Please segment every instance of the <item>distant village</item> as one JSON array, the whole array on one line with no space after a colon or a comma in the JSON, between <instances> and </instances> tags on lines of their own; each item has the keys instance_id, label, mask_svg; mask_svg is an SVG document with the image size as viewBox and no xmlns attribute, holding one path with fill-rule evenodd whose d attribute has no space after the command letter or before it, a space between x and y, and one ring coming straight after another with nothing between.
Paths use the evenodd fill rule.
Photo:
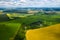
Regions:
<instances>
[{"instance_id":1,"label":"distant village","mask_svg":"<svg viewBox=\"0 0 60 40\"><path fill-rule=\"evenodd\" d=\"M60 13L60 11L58 11L58 12L53 10L51 11L45 11L41 9L42 10L33 10L30 9L26 10L0 10L0 14L9 13L17 13L28 14L34 14L38 13L47 14L51 14Z\"/></svg>"}]
</instances>

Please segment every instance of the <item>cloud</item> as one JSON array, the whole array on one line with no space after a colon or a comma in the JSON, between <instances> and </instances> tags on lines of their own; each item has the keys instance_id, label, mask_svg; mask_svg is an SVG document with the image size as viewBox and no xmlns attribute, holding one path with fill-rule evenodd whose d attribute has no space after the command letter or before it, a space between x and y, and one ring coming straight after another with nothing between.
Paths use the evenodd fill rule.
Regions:
<instances>
[{"instance_id":1,"label":"cloud","mask_svg":"<svg viewBox=\"0 0 60 40\"><path fill-rule=\"evenodd\" d=\"M11 7L9 6L19 7L17 6L22 7L60 7L60 0L9 0L11 1L5 0L0 0L1 2L0 1L0 6L4 6ZM8 1L8 2L7 3L7 1Z\"/></svg>"},{"instance_id":2,"label":"cloud","mask_svg":"<svg viewBox=\"0 0 60 40\"><path fill-rule=\"evenodd\" d=\"M20 0L20 2L28 2L25 0Z\"/></svg>"}]
</instances>

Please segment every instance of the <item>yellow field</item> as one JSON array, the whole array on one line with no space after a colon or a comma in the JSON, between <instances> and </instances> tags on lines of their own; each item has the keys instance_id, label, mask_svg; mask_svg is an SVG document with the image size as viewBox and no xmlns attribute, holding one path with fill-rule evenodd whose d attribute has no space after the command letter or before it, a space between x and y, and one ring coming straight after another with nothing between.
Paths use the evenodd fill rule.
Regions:
<instances>
[{"instance_id":1,"label":"yellow field","mask_svg":"<svg viewBox=\"0 0 60 40\"><path fill-rule=\"evenodd\" d=\"M26 40L60 40L60 24L56 24L56 25L49 26L44 28L35 29L31 30L28 30L26 33Z\"/></svg>"}]
</instances>

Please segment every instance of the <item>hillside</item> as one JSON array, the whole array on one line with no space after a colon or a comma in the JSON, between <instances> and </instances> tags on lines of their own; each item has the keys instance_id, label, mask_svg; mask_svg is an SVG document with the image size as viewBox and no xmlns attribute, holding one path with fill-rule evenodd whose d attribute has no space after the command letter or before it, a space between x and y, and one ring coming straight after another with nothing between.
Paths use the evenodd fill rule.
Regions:
<instances>
[{"instance_id":1,"label":"hillside","mask_svg":"<svg viewBox=\"0 0 60 40\"><path fill-rule=\"evenodd\" d=\"M29 30L30 29L30 30L33 29L33 30L39 28L49 27L51 25L57 24L60 23L60 12L58 12L58 14L49 15L49 14L47 15L41 12L40 13L37 13L32 15L31 14L21 14L21 13L7 13L2 15L2 13L0 14L0 30L1 32L0 32L0 35L1 35L0 38L1 40L8 40L8 39L11 39L11 40L14 39L14 40L25 40L25 33L26 33L26 30ZM18 33L15 35L15 32ZM15 37L13 38L13 36ZM1 38L1 37L3 37ZM14 35L15 35L15 36ZM4 39L3 38L4 38Z\"/></svg>"}]
</instances>

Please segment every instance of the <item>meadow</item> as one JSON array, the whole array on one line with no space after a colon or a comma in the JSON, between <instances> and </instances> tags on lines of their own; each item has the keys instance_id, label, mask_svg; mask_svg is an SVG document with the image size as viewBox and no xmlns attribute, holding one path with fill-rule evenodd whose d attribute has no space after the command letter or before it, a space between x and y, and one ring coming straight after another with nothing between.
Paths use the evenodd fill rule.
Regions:
<instances>
[{"instance_id":1,"label":"meadow","mask_svg":"<svg viewBox=\"0 0 60 40\"><path fill-rule=\"evenodd\" d=\"M43 27L47 27L45 26L49 27L48 26L60 23L60 13L52 14L54 15L51 14L39 13L34 14L30 15L32 14L28 14L24 13L26 14L16 13L10 13L12 14L8 13L6 14L0 14L0 40L27 40L25 38L25 34L27 30L31 29L35 29Z\"/></svg>"}]
</instances>

